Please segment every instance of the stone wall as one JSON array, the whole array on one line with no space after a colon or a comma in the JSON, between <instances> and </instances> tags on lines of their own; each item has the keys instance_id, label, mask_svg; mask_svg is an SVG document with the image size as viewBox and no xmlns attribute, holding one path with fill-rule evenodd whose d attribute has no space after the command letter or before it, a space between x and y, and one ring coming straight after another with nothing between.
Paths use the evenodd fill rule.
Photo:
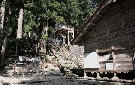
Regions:
<instances>
[{"instance_id":1,"label":"stone wall","mask_svg":"<svg viewBox=\"0 0 135 85\"><path fill-rule=\"evenodd\" d=\"M77 64L82 67L83 67L83 63L84 53L84 46L80 46L75 45L71 46L70 47L70 55L74 56L73 57L73 61L74 60L79 63Z\"/></svg>"}]
</instances>

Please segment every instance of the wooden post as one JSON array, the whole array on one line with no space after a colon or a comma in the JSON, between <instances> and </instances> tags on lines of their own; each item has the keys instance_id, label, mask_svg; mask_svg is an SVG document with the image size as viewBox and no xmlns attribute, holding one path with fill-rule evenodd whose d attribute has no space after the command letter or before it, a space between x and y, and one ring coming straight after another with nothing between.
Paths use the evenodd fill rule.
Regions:
<instances>
[{"instance_id":1,"label":"wooden post","mask_svg":"<svg viewBox=\"0 0 135 85\"><path fill-rule=\"evenodd\" d=\"M113 61L113 65L114 77L113 76L112 80L118 80L119 78L117 76L117 72L114 71L116 71L116 67L115 64L116 66L116 61L114 51L114 47L111 49L113 50L112 53Z\"/></svg>"},{"instance_id":2,"label":"wooden post","mask_svg":"<svg viewBox=\"0 0 135 85\"><path fill-rule=\"evenodd\" d=\"M135 62L134 64L135 60L135 47L133 47L133 58L132 58L133 70L135 70Z\"/></svg>"},{"instance_id":3,"label":"wooden post","mask_svg":"<svg viewBox=\"0 0 135 85\"><path fill-rule=\"evenodd\" d=\"M114 46L112 46L112 51L113 63L113 71L117 70L115 68L115 63L116 63L114 51Z\"/></svg>"},{"instance_id":4,"label":"wooden post","mask_svg":"<svg viewBox=\"0 0 135 85\"><path fill-rule=\"evenodd\" d=\"M115 58L114 51L112 52L113 62L113 71L115 71L116 70L115 65L116 61Z\"/></svg>"},{"instance_id":5,"label":"wooden post","mask_svg":"<svg viewBox=\"0 0 135 85\"><path fill-rule=\"evenodd\" d=\"M87 77L87 74L84 69L84 77Z\"/></svg>"},{"instance_id":6,"label":"wooden post","mask_svg":"<svg viewBox=\"0 0 135 85\"><path fill-rule=\"evenodd\" d=\"M63 44L65 44L65 35L63 38Z\"/></svg>"},{"instance_id":7,"label":"wooden post","mask_svg":"<svg viewBox=\"0 0 135 85\"><path fill-rule=\"evenodd\" d=\"M99 72L96 72L97 76L97 79L101 79L100 74Z\"/></svg>"},{"instance_id":8,"label":"wooden post","mask_svg":"<svg viewBox=\"0 0 135 85\"><path fill-rule=\"evenodd\" d=\"M115 64L116 66L116 61L114 51L114 46L112 46L112 52L113 62L113 66L114 78L113 76L112 80L118 80L120 78L117 77L117 73L114 71L116 71L116 67Z\"/></svg>"},{"instance_id":9,"label":"wooden post","mask_svg":"<svg viewBox=\"0 0 135 85\"><path fill-rule=\"evenodd\" d=\"M15 60L14 67L14 74L16 74L16 68L15 70L16 66L16 62Z\"/></svg>"},{"instance_id":10,"label":"wooden post","mask_svg":"<svg viewBox=\"0 0 135 85\"><path fill-rule=\"evenodd\" d=\"M69 44L69 29L67 34L68 36L68 46Z\"/></svg>"},{"instance_id":11,"label":"wooden post","mask_svg":"<svg viewBox=\"0 0 135 85\"><path fill-rule=\"evenodd\" d=\"M117 73L115 71L114 73L114 77L117 77Z\"/></svg>"}]
</instances>

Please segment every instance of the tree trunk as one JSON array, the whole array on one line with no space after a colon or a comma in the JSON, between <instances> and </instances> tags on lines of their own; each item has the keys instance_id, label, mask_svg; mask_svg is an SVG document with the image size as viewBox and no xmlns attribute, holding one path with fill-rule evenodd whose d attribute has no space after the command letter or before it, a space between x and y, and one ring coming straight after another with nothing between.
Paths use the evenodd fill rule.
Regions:
<instances>
[{"instance_id":1,"label":"tree trunk","mask_svg":"<svg viewBox=\"0 0 135 85\"><path fill-rule=\"evenodd\" d=\"M1 19L0 24L0 30L4 29L3 28L4 18L5 10L5 6L6 0L3 0L2 3L1 8L0 12L1 10L1 16L0 14Z\"/></svg>"},{"instance_id":2,"label":"tree trunk","mask_svg":"<svg viewBox=\"0 0 135 85\"><path fill-rule=\"evenodd\" d=\"M17 38L20 38L18 39L22 38L22 26L23 14L23 9L21 8L19 13L18 24L17 34Z\"/></svg>"},{"instance_id":3,"label":"tree trunk","mask_svg":"<svg viewBox=\"0 0 135 85\"><path fill-rule=\"evenodd\" d=\"M20 38L18 39L22 38L22 27L23 15L23 9L21 8L19 13L18 24L17 34L17 38ZM18 40L16 43L16 50L15 55L19 54L18 53Z\"/></svg>"},{"instance_id":4,"label":"tree trunk","mask_svg":"<svg viewBox=\"0 0 135 85\"><path fill-rule=\"evenodd\" d=\"M1 8L0 12L1 10L1 16L0 14L1 19L0 24L0 29L2 32L3 28L4 18L5 10L5 6L6 0L3 0L2 3ZM5 38L3 41L3 45L1 50L0 61L0 68L3 64L4 58L5 47L4 44L6 40Z\"/></svg>"},{"instance_id":5,"label":"tree trunk","mask_svg":"<svg viewBox=\"0 0 135 85\"><path fill-rule=\"evenodd\" d=\"M7 19L7 23L6 21L7 24L6 29L6 33L4 37L3 43L1 51L0 60L0 67L4 65L4 56L6 47L7 39L9 31L10 20L11 10L10 5L9 8L9 13Z\"/></svg>"},{"instance_id":6,"label":"tree trunk","mask_svg":"<svg viewBox=\"0 0 135 85\"><path fill-rule=\"evenodd\" d=\"M46 55L46 40L45 39L41 39L40 43L41 53L44 53L42 54ZM43 24L43 26L42 35L47 34L48 34L47 30L48 32L48 19L46 19L46 20Z\"/></svg>"}]
</instances>

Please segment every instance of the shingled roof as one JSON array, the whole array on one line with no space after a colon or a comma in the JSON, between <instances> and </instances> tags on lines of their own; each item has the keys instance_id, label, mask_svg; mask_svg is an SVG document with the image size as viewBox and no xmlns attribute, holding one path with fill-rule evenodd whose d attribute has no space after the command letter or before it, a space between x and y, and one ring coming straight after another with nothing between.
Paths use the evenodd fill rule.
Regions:
<instances>
[{"instance_id":1,"label":"shingled roof","mask_svg":"<svg viewBox=\"0 0 135 85\"><path fill-rule=\"evenodd\" d=\"M76 44L80 45L80 44L83 40L84 36L86 36L91 29L92 28L95 26L97 25L95 24L97 24L99 20L103 18L105 13L112 7L113 3L115 3L117 1L122 1L120 0L104 0L102 3L93 14L89 19L79 31L77 34L77 36L72 40L71 44Z\"/></svg>"}]
</instances>

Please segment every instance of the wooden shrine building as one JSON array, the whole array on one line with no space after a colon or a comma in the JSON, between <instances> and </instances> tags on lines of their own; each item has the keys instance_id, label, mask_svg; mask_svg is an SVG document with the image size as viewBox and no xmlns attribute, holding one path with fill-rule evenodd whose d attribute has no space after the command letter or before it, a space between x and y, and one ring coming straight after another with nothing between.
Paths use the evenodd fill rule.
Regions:
<instances>
[{"instance_id":1,"label":"wooden shrine building","mask_svg":"<svg viewBox=\"0 0 135 85\"><path fill-rule=\"evenodd\" d=\"M112 72L116 73L127 72L131 72L135 71L135 26L135 0L104 0L104 1L97 9L94 13L89 19L86 24L82 27L76 37L73 39L72 44L83 45L84 45L84 69L85 73L90 72Z\"/></svg>"},{"instance_id":2,"label":"wooden shrine building","mask_svg":"<svg viewBox=\"0 0 135 85\"><path fill-rule=\"evenodd\" d=\"M55 42L64 44L68 44L68 46L74 37L74 27L70 26L70 25L56 24L55 23L54 33L53 34L52 41Z\"/></svg>"}]
</instances>

